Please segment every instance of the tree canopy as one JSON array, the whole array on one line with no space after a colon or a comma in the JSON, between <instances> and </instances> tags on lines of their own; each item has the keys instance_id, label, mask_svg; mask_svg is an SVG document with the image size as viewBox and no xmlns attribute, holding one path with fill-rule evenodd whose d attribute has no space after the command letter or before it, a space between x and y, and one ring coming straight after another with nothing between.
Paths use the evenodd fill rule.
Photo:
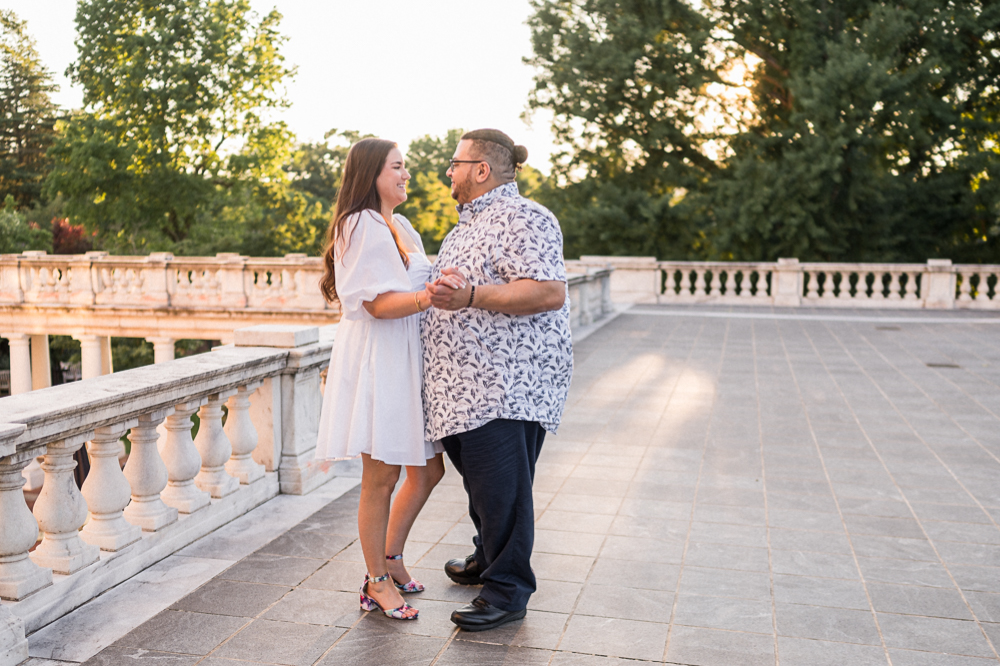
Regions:
<instances>
[{"instance_id":1,"label":"tree canopy","mask_svg":"<svg viewBox=\"0 0 1000 666\"><path fill-rule=\"evenodd\" d=\"M562 187L549 191L549 201L560 209L570 243L588 251L693 258L771 259L787 255L809 260L920 260L939 255L965 261L1000 260L1000 178L998 154L1000 55L1000 4L985 1L907 0L890 4L868 0L821 1L709 0L697 3L674 0L533 0L531 63L539 70L529 105L554 111L556 135L568 146L555 171Z\"/></svg>"},{"instance_id":2,"label":"tree canopy","mask_svg":"<svg viewBox=\"0 0 1000 666\"><path fill-rule=\"evenodd\" d=\"M42 64L33 39L28 35L26 22L22 21L11 10L0 10L0 199L11 195L19 208L41 204L42 180L49 169L46 151L53 140L56 109L49 96L57 88L52 82L52 74Z\"/></svg>"},{"instance_id":3,"label":"tree canopy","mask_svg":"<svg viewBox=\"0 0 1000 666\"><path fill-rule=\"evenodd\" d=\"M285 65L279 49L285 38L277 31L281 16L275 10L260 19L251 10L248 0L176 0L167 4L148 0L81 0L77 13L79 58L67 72L84 90L85 110L70 117L50 152L55 164L47 184L50 193L63 195L69 215L96 232L103 247L120 252L144 252L156 249L193 252L278 245L288 223L306 228L317 208L289 187L282 166L290 161L294 139L284 123L272 120L273 112L287 106L283 84L295 71Z\"/></svg>"}]
</instances>

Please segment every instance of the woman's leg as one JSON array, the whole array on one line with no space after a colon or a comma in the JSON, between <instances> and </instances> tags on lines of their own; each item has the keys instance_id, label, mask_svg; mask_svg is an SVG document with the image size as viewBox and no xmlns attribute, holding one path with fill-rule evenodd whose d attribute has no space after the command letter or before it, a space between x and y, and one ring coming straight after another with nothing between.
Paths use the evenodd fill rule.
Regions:
<instances>
[{"instance_id":1,"label":"woman's leg","mask_svg":"<svg viewBox=\"0 0 1000 666\"><path fill-rule=\"evenodd\" d=\"M358 516L359 535L368 573L375 577L383 575L387 572L385 556L386 534L392 493L398 480L400 468L394 465L389 465L373 459L368 454L362 454L363 468ZM405 603L390 579L377 583L370 583L366 592L372 597L386 610L397 608Z\"/></svg>"},{"instance_id":2,"label":"woman's leg","mask_svg":"<svg viewBox=\"0 0 1000 666\"><path fill-rule=\"evenodd\" d=\"M397 555L402 553L409 533L416 518L434 488L443 477L444 471L443 454L438 454L427 461L426 467L408 466L406 477L392 505L389 516L386 548L385 555ZM388 570L397 582L404 584L411 580L402 560L387 561Z\"/></svg>"}]
</instances>

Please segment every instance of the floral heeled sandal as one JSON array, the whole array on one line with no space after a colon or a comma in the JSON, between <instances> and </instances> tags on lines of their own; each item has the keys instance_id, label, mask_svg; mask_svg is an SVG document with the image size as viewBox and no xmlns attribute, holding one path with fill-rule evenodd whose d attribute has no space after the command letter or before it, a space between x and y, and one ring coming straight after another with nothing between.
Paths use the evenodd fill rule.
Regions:
<instances>
[{"instance_id":1,"label":"floral heeled sandal","mask_svg":"<svg viewBox=\"0 0 1000 666\"><path fill-rule=\"evenodd\" d=\"M411 577L410 581L404 584L401 584L394 579L393 581L397 589L399 589L403 594L424 592L425 588L419 581ZM385 559L390 560L401 561L403 557L402 553L397 555L387 555Z\"/></svg>"},{"instance_id":2,"label":"floral heeled sandal","mask_svg":"<svg viewBox=\"0 0 1000 666\"><path fill-rule=\"evenodd\" d=\"M360 590L360 606L362 610L369 612L377 609L381 611L388 617L399 620L414 620L418 618L419 611L404 603L399 607L387 610L382 608L378 602L367 594L368 583L377 583L391 579L390 574L386 574L378 577L372 577L366 572L365 581ZM417 611L411 616L407 616L406 613L411 610Z\"/></svg>"}]
</instances>

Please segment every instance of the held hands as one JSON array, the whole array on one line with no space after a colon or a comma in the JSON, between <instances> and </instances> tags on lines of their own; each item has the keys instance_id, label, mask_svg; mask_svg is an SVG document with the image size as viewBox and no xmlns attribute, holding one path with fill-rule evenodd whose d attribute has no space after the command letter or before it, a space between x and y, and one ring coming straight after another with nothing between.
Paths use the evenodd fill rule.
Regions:
<instances>
[{"instance_id":1,"label":"held hands","mask_svg":"<svg viewBox=\"0 0 1000 666\"><path fill-rule=\"evenodd\" d=\"M426 283L426 292L430 298L431 305L442 310L458 310L466 307L469 303L471 286L458 268L444 268L442 272L442 276L433 283Z\"/></svg>"}]
</instances>

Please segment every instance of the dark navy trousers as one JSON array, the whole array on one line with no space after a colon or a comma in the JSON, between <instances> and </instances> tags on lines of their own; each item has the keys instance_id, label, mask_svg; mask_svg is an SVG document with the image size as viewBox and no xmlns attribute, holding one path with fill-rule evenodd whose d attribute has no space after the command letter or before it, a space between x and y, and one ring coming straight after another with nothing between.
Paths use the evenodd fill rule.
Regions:
<instances>
[{"instance_id":1,"label":"dark navy trousers","mask_svg":"<svg viewBox=\"0 0 1000 666\"><path fill-rule=\"evenodd\" d=\"M534 535L534 519L532 486L535 464L543 444L545 431L538 422L497 419L471 431L443 438L442 442L450 459L460 474L469 497L469 514L478 532L474 539L476 559L482 569L483 586L480 596L497 608L507 611L526 609L528 599L536 589L536 580L530 564Z\"/></svg>"}]
</instances>

